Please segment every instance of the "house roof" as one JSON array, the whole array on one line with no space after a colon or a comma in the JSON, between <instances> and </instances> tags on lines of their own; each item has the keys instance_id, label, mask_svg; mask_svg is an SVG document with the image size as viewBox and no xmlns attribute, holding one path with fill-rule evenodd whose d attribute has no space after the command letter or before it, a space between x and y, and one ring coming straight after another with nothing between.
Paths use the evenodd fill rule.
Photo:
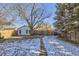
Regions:
<instances>
[{"instance_id":1,"label":"house roof","mask_svg":"<svg viewBox=\"0 0 79 59\"><path fill-rule=\"evenodd\" d=\"M23 27L29 27L26 25L24 25L18 28L16 29L19 29Z\"/></svg>"}]
</instances>

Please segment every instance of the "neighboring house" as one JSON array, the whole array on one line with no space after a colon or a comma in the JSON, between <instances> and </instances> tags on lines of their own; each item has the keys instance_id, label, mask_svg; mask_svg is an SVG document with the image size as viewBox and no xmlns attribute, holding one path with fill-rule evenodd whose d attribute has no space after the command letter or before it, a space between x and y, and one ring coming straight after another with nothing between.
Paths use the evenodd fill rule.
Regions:
<instances>
[{"instance_id":1,"label":"neighboring house","mask_svg":"<svg viewBox=\"0 0 79 59\"><path fill-rule=\"evenodd\" d=\"M29 31L29 27L25 25L23 26L21 26L21 27L17 29L17 35L30 35Z\"/></svg>"}]
</instances>

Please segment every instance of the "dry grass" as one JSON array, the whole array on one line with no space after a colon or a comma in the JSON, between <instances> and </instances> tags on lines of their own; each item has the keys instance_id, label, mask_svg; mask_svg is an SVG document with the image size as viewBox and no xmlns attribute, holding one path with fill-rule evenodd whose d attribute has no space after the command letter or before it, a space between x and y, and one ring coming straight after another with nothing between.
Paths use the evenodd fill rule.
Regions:
<instances>
[{"instance_id":1,"label":"dry grass","mask_svg":"<svg viewBox=\"0 0 79 59\"><path fill-rule=\"evenodd\" d=\"M1 37L8 38L10 38L12 35L14 31L15 30L5 30L1 31Z\"/></svg>"}]
</instances>

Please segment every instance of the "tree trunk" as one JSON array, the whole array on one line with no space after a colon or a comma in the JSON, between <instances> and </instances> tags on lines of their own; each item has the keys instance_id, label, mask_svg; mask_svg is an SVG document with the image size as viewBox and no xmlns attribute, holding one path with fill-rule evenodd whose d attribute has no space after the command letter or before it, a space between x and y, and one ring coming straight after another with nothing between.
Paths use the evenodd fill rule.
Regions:
<instances>
[{"instance_id":1,"label":"tree trunk","mask_svg":"<svg viewBox=\"0 0 79 59\"><path fill-rule=\"evenodd\" d=\"M47 52L43 41L43 38L40 38L40 54L38 55L43 56L47 56Z\"/></svg>"},{"instance_id":2,"label":"tree trunk","mask_svg":"<svg viewBox=\"0 0 79 59\"><path fill-rule=\"evenodd\" d=\"M30 27L30 35L33 35L33 27Z\"/></svg>"}]
</instances>

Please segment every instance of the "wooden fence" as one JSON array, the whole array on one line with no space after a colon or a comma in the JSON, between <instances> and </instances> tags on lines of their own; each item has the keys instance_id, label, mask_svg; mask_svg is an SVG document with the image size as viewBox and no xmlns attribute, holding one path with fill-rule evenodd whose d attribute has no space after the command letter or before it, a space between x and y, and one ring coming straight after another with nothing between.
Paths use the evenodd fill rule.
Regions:
<instances>
[{"instance_id":1,"label":"wooden fence","mask_svg":"<svg viewBox=\"0 0 79 59\"><path fill-rule=\"evenodd\" d=\"M65 39L66 40L73 41L71 42L79 43L79 31L76 31L72 32L64 34L63 35Z\"/></svg>"}]
</instances>

